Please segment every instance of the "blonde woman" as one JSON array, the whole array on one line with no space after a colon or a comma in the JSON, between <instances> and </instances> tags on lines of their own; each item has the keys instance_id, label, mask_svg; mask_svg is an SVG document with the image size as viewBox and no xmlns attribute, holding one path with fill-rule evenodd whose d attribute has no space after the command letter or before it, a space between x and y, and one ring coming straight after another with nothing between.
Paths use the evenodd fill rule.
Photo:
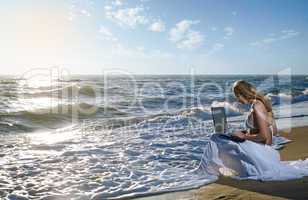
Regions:
<instances>
[{"instance_id":1,"label":"blonde woman","mask_svg":"<svg viewBox=\"0 0 308 200\"><path fill-rule=\"evenodd\" d=\"M272 180L283 180L299 178L304 176L308 176L308 159L289 162L287 161L280 161L280 156L278 151L271 147L273 136L277 131L277 129L270 102L264 96L257 92L256 88L251 84L242 80L234 82L233 91L239 102L246 104L250 104L251 108L245 122L248 131L245 133L238 131L232 134L246 140L243 142L237 142L221 136L221 134L214 134L210 137L209 142L206 147L200 165L200 169L210 175L223 175L241 179Z\"/></svg>"},{"instance_id":2,"label":"blonde woman","mask_svg":"<svg viewBox=\"0 0 308 200\"><path fill-rule=\"evenodd\" d=\"M239 102L245 104L251 104L251 108L245 122L246 127L248 131L246 135L241 131L233 134L242 139L250 140L256 142L258 142L270 145L272 144L272 136L277 134L277 128L275 120L273 116L272 106L268 99L266 99L263 95L259 94L254 86L247 82L243 80L239 80L234 83L233 87L233 91Z\"/></svg>"}]
</instances>

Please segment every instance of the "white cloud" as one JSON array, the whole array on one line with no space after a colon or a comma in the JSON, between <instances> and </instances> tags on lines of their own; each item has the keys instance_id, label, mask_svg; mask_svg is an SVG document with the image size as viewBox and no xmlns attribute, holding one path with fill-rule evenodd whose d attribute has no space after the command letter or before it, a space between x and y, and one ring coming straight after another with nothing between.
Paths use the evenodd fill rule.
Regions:
<instances>
[{"instance_id":1,"label":"white cloud","mask_svg":"<svg viewBox=\"0 0 308 200\"><path fill-rule=\"evenodd\" d=\"M217 27L211 27L212 32L213 31L217 31Z\"/></svg>"},{"instance_id":2,"label":"white cloud","mask_svg":"<svg viewBox=\"0 0 308 200\"><path fill-rule=\"evenodd\" d=\"M224 49L224 44L220 43L215 43L209 51L210 52L206 53L206 56L212 55L213 54L223 49Z\"/></svg>"},{"instance_id":3,"label":"white cloud","mask_svg":"<svg viewBox=\"0 0 308 200\"><path fill-rule=\"evenodd\" d=\"M191 25L198 24L199 22L200 21L183 20L181 22L177 23L175 27L171 29L169 34L170 38L170 40L176 42L182 39L190 30Z\"/></svg>"},{"instance_id":4,"label":"white cloud","mask_svg":"<svg viewBox=\"0 0 308 200\"><path fill-rule=\"evenodd\" d=\"M200 32L194 31L190 31L187 35L185 39L177 43L177 47L181 49L192 49L197 47L201 45L204 39L204 37Z\"/></svg>"},{"instance_id":5,"label":"white cloud","mask_svg":"<svg viewBox=\"0 0 308 200\"><path fill-rule=\"evenodd\" d=\"M259 46L271 44L276 42L284 40L293 38L298 36L300 33L296 31L292 30L283 30L278 34L271 33L270 36L272 37L268 37L254 42L250 43L251 46Z\"/></svg>"},{"instance_id":6,"label":"white cloud","mask_svg":"<svg viewBox=\"0 0 308 200\"><path fill-rule=\"evenodd\" d=\"M197 47L201 45L204 39L204 36L199 32L192 29L191 30L191 26L199 23L199 21L183 20L178 23L177 23L175 27L170 30L169 35L169 40L175 43L178 48L183 49L192 49Z\"/></svg>"},{"instance_id":7,"label":"white cloud","mask_svg":"<svg viewBox=\"0 0 308 200\"><path fill-rule=\"evenodd\" d=\"M225 34L224 39L228 39L232 36L234 32L234 28L232 27L228 27L230 26L224 28L224 30Z\"/></svg>"},{"instance_id":8,"label":"white cloud","mask_svg":"<svg viewBox=\"0 0 308 200\"><path fill-rule=\"evenodd\" d=\"M231 36L234 32L234 29L231 27L225 27L224 30L227 36Z\"/></svg>"},{"instance_id":9,"label":"white cloud","mask_svg":"<svg viewBox=\"0 0 308 200\"><path fill-rule=\"evenodd\" d=\"M300 33L296 31L292 30L283 30L281 31L283 35L279 38L282 39L287 39L295 37L299 35Z\"/></svg>"},{"instance_id":10,"label":"white cloud","mask_svg":"<svg viewBox=\"0 0 308 200\"><path fill-rule=\"evenodd\" d=\"M165 23L161 20L159 20L155 22L150 25L149 30L153 31L154 32L161 32L165 31Z\"/></svg>"},{"instance_id":11,"label":"white cloud","mask_svg":"<svg viewBox=\"0 0 308 200\"><path fill-rule=\"evenodd\" d=\"M112 8L108 7L107 6L107 10L105 6L105 14L107 18L113 21L119 25L123 27L134 28L139 25L143 25L148 23L149 21L145 15L143 13L145 8L141 7L127 8L123 9L113 10Z\"/></svg>"},{"instance_id":12,"label":"white cloud","mask_svg":"<svg viewBox=\"0 0 308 200\"><path fill-rule=\"evenodd\" d=\"M108 5L107 5L104 7L105 11L109 11L112 10L112 6Z\"/></svg>"},{"instance_id":13,"label":"white cloud","mask_svg":"<svg viewBox=\"0 0 308 200\"><path fill-rule=\"evenodd\" d=\"M71 20L71 21L78 17L90 17L92 12L94 8L94 2L91 0L73 0L75 1L71 1L69 9L69 20Z\"/></svg>"},{"instance_id":14,"label":"white cloud","mask_svg":"<svg viewBox=\"0 0 308 200\"><path fill-rule=\"evenodd\" d=\"M114 41L114 42L118 41L118 40L107 27L103 26L101 26L98 32L99 32L100 36L99 34L99 38L110 41Z\"/></svg>"},{"instance_id":15,"label":"white cloud","mask_svg":"<svg viewBox=\"0 0 308 200\"><path fill-rule=\"evenodd\" d=\"M85 9L82 9L80 12L85 16L91 16L90 12Z\"/></svg>"},{"instance_id":16,"label":"white cloud","mask_svg":"<svg viewBox=\"0 0 308 200\"><path fill-rule=\"evenodd\" d=\"M112 3L113 5L118 6L122 6L123 5L125 0L114 0Z\"/></svg>"}]
</instances>

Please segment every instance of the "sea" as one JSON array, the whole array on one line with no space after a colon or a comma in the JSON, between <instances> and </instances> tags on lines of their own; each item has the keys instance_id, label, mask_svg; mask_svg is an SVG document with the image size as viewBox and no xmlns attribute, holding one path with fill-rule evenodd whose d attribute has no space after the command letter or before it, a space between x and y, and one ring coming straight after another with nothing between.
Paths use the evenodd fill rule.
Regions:
<instances>
[{"instance_id":1,"label":"sea","mask_svg":"<svg viewBox=\"0 0 308 200\"><path fill-rule=\"evenodd\" d=\"M308 75L283 75L275 74L273 75L111 75L107 76L93 75L74 75L63 78L49 77L34 77L0 76L0 199L65 199L84 200L132 198L173 191L185 190L199 187L216 181L215 177L197 170L209 137L214 132L211 113L211 106L225 106L230 130L243 128L243 121L249 109L249 105L243 105L237 102L232 92L232 85L237 80L245 80L255 85L259 92L263 94L271 100L279 129L288 129L295 127L308 125Z\"/></svg>"}]
</instances>

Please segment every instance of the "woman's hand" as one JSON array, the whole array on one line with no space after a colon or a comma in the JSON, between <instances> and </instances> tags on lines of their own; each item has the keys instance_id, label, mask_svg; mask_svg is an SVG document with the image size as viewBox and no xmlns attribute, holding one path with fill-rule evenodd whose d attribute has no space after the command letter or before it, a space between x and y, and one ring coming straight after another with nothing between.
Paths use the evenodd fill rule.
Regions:
<instances>
[{"instance_id":1,"label":"woman's hand","mask_svg":"<svg viewBox=\"0 0 308 200\"><path fill-rule=\"evenodd\" d=\"M246 136L243 132L239 131L234 131L236 132L232 133L232 135L238 137L242 139L245 139L245 135Z\"/></svg>"}]
</instances>

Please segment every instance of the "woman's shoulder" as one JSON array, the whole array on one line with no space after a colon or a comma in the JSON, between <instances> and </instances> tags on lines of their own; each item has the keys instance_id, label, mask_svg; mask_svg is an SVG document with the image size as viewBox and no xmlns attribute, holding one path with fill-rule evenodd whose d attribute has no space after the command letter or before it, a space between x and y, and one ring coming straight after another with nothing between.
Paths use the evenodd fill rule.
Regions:
<instances>
[{"instance_id":1,"label":"woman's shoulder","mask_svg":"<svg viewBox=\"0 0 308 200\"><path fill-rule=\"evenodd\" d=\"M264 112L265 110L266 112L266 108L263 102L257 99L255 101L254 99L253 105L254 109L260 111Z\"/></svg>"}]
</instances>

